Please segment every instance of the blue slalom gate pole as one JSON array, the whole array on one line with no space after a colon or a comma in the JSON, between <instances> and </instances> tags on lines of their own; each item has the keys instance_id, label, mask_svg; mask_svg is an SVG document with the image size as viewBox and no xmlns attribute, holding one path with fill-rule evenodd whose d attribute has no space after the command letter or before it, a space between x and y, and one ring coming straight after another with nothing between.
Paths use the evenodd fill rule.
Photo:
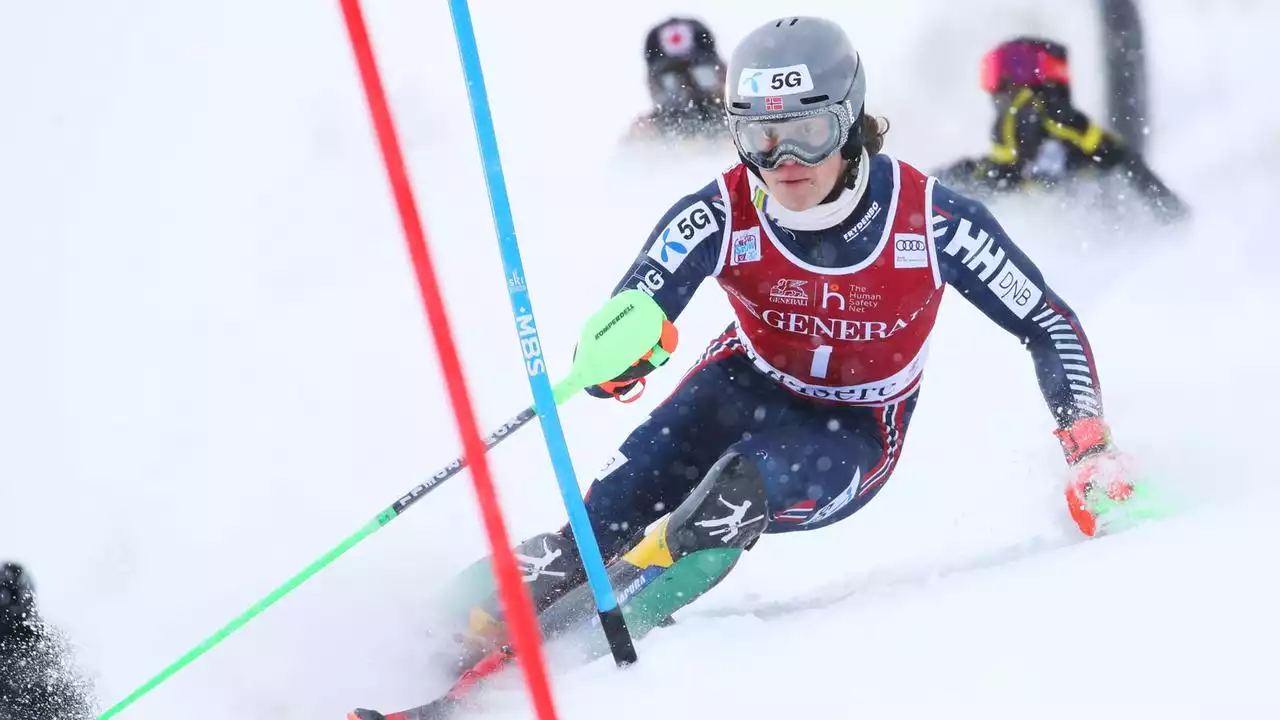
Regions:
<instances>
[{"instance_id":1,"label":"blue slalom gate pole","mask_svg":"<svg viewBox=\"0 0 1280 720\"><path fill-rule=\"evenodd\" d=\"M633 663L638 656L613 592L602 556L583 501L558 413L552 385L547 374L516 235L474 29L467 0L450 0L449 5L465 78L473 121L478 142L511 305L531 387L548 451L578 548L612 654L618 665Z\"/></svg>"}]
</instances>

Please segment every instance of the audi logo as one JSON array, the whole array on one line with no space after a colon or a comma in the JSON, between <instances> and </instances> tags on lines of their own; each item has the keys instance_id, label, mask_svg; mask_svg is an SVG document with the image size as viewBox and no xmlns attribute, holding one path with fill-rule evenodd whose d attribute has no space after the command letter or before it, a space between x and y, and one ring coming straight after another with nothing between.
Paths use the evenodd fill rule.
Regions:
<instances>
[{"instance_id":1,"label":"audi logo","mask_svg":"<svg viewBox=\"0 0 1280 720\"><path fill-rule=\"evenodd\" d=\"M900 251L921 251L925 250L925 241L921 240L897 239L896 242L896 249Z\"/></svg>"}]
</instances>

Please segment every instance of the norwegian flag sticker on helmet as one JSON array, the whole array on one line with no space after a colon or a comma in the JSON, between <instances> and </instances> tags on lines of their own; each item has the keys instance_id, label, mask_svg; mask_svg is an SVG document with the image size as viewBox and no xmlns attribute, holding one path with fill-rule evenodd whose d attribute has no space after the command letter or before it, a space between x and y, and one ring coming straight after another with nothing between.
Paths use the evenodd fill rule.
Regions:
<instances>
[{"instance_id":1,"label":"norwegian flag sticker on helmet","mask_svg":"<svg viewBox=\"0 0 1280 720\"><path fill-rule=\"evenodd\" d=\"M782 97L766 97L764 105L764 109L767 111L779 111L783 110L784 104Z\"/></svg>"}]
</instances>

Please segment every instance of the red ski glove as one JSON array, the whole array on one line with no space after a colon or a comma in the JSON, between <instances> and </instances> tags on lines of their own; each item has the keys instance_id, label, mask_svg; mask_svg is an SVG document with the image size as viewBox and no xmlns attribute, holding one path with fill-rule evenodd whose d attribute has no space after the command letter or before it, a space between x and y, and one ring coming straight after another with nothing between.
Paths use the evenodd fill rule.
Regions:
<instances>
[{"instance_id":1,"label":"red ski glove","mask_svg":"<svg viewBox=\"0 0 1280 720\"><path fill-rule=\"evenodd\" d=\"M622 374L609 381L585 388L588 393L597 398L613 398L625 403L634 402L642 395L645 384L645 376L665 363L676 349L678 342L678 332L675 325L669 320L664 320L658 344L638 360ZM638 386L640 391L632 393Z\"/></svg>"},{"instance_id":2,"label":"red ski glove","mask_svg":"<svg viewBox=\"0 0 1280 720\"><path fill-rule=\"evenodd\" d=\"M1067 428L1054 431L1061 443L1068 463L1074 470L1074 476L1067 484L1065 495L1071 517L1085 535L1093 537L1099 529L1099 515L1111 504L1127 501L1133 495L1134 486L1131 480L1129 464L1124 456L1112 446L1109 429L1102 418L1081 418Z\"/></svg>"}]
</instances>

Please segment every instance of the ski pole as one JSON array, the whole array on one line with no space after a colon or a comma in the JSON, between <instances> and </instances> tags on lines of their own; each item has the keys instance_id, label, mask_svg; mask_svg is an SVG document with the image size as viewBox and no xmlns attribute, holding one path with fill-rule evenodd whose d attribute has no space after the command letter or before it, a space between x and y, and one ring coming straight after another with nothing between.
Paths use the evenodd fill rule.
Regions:
<instances>
[{"instance_id":1,"label":"ski pole","mask_svg":"<svg viewBox=\"0 0 1280 720\"><path fill-rule=\"evenodd\" d=\"M173 675L245 625L254 618L360 542L396 518L428 493L462 471L467 465L465 457L460 456L425 481L411 489L398 500L340 543L178 659L121 701L99 716L99 720L111 718L150 692ZM509 420L485 438L486 450L493 448L519 429L527 425L536 415L534 407L530 406Z\"/></svg>"},{"instance_id":2,"label":"ski pole","mask_svg":"<svg viewBox=\"0 0 1280 720\"><path fill-rule=\"evenodd\" d=\"M555 404L561 404L588 386L607 381L621 374L638 358L658 344L664 313L650 297L639 291L631 290L615 296L588 321L579 341L578 350L569 375L554 387L553 397ZM99 716L97 720L107 720L115 716L231 635L356 545L389 523L427 494L467 466L466 457L458 457L427 480L410 490L355 532L200 643ZM538 416L536 406L530 406L493 431L485 440L486 451L497 445Z\"/></svg>"},{"instance_id":3,"label":"ski pole","mask_svg":"<svg viewBox=\"0 0 1280 720\"><path fill-rule=\"evenodd\" d=\"M552 398L553 388L548 378L532 302L525 280L525 274L502 166L498 142L468 0L448 0L478 143L512 311L526 364L528 379L535 401L546 407L541 422L545 443L588 583L593 593L600 621L616 664L622 666L636 662L637 654L622 611L615 598L599 545L589 519L573 465L569 448ZM539 658L527 658L530 669L541 665Z\"/></svg>"}]
</instances>

